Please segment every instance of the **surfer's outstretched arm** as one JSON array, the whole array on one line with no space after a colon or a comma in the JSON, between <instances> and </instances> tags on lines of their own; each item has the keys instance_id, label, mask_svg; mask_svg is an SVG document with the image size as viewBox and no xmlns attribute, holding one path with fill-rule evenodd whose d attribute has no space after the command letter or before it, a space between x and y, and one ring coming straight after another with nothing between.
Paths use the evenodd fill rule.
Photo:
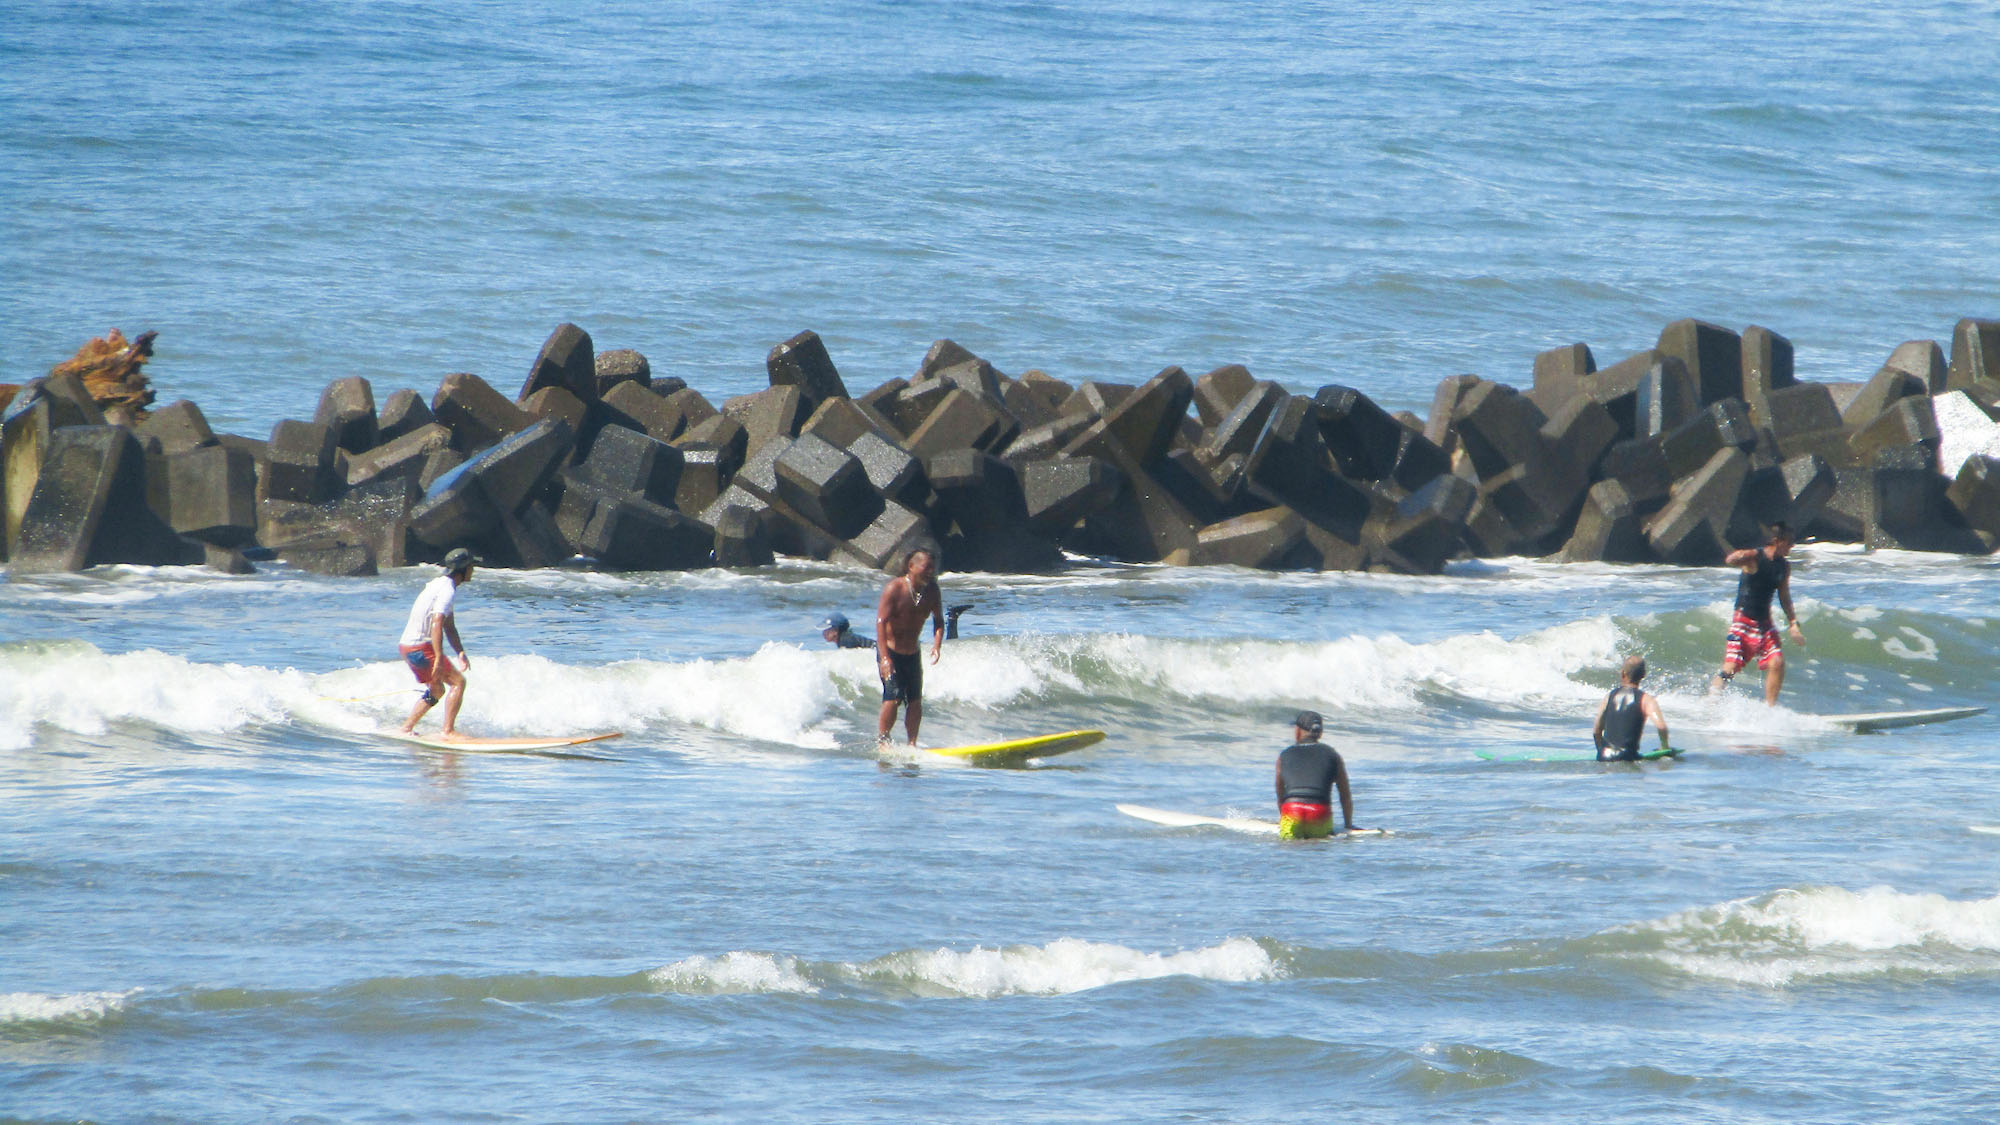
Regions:
<instances>
[{"instance_id":1,"label":"surfer's outstretched arm","mask_svg":"<svg viewBox=\"0 0 2000 1125\"><path fill-rule=\"evenodd\" d=\"M1334 759L1335 781L1342 813L1344 830L1353 832L1357 827L1354 822L1350 783L1343 759L1336 753Z\"/></svg>"},{"instance_id":2,"label":"surfer's outstretched arm","mask_svg":"<svg viewBox=\"0 0 2000 1125\"><path fill-rule=\"evenodd\" d=\"M1655 726L1659 735L1659 744L1662 751L1670 749L1668 725L1654 695L1646 692L1642 697L1642 712Z\"/></svg>"},{"instance_id":3,"label":"surfer's outstretched arm","mask_svg":"<svg viewBox=\"0 0 2000 1125\"><path fill-rule=\"evenodd\" d=\"M1603 732L1606 712L1610 709L1610 702L1608 698L1601 707L1595 721L1592 733L1593 745L1601 752L1606 748L1606 742Z\"/></svg>"}]
</instances>

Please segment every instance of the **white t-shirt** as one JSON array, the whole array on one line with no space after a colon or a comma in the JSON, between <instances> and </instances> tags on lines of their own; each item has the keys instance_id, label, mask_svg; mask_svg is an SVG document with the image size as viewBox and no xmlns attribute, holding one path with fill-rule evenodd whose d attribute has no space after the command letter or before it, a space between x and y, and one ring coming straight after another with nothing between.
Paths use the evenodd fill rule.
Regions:
<instances>
[{"instance_id":1,"label":"white t-shirt","mask_svg":"<svg viewBox=\"0 0 2000 1125\"><path fill-rule=\"evenodd\" d=\"M428 582L415 601L400 643L405 646L425 644L430 639L433 620L438 617L450 617L454 611L456 585L450 575L442 575Z\"/></svg>"}]
</instances>

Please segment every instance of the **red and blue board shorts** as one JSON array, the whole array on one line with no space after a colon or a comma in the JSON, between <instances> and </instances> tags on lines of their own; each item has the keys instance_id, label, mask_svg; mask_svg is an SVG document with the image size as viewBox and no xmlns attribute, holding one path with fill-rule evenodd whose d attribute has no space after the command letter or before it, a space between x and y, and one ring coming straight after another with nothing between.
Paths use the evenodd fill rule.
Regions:
<instances>
[{"instance_id":1,"label":"red and blue board shorts","mask_svg":"<svg viewBox=\"0 0 2000 1125\"><path fill-rule=\"evenodd\" d=\"M1295 801L1287 801L1280 804L1280 838L1285 839L1311 839L1329 837L1333 832L1332 808L1328 805Z\"/></svg>"},{"instance_id":2,"label":"red and blue board shorts","mask_svg":"<svg viewBox=\"0 0 2000 1125\"><path fill-rule=\"evenodd\" d=\"M399 652L419 684L429 685L436 681L437 673L436 659L432 648L428 643L416 645L399 645Z\"/></svg>"},{"instance_id":3,"label":"red and blue board shorts","mask_svg":"<svg viewBox=\"0 0 2000 1125\"><path fill-rule=\"evenodd\" d=\"M1772 620L1758 621L1739 611L1732 618L1725 648L1725 662L1739 666L1746 665L1753 657L1760 668L1766 667L1773 657L1781 653L1780 635Z\"/></svg>"}]
</instances>

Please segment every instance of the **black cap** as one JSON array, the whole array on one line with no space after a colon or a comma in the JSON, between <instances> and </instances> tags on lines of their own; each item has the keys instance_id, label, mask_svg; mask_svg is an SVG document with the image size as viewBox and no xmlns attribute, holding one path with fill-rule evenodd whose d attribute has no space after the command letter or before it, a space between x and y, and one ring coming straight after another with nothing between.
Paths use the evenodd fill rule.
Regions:
<instances>
[{"instance_id":1,"label":"black cap","mask_svg":"<svg viewBox=\"0 0 2000 1125\"><path fill-rule=\"evenodd\" d=\"M444 557L441 564L446 573L456 573L476 565L483 565L483 561L477 557L467 548L461 547L450 550Z\"/></svg>"},{"instance_id":2,"label":"black cap","mask_svg":"<svg viewBox=\"0 0 2000 1125\"><path fill-rule=\"evenodd\" d=\"M1294 722L1295 727L1317 734L1323 729L1323 718L1317 711L1303 710L1296 715Z\"/></svg>"}]
</instances>

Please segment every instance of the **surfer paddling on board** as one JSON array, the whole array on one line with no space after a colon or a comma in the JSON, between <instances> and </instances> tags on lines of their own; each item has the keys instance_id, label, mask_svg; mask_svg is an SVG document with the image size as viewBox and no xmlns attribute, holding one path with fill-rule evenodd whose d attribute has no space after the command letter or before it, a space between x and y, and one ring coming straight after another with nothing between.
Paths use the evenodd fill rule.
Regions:
<instances>
[{"instance_id":1,"label":"surfer paddling on board","mask_svg":"<svg viewBox=\"0 0 2000 1125\"><path fill-rule=\"evenodd\" d=\"M1344 831L1355 831L1350 783L1341 756L1334 750L1320 741L1324 721L1316 711L1299 711L1294 724L1295 744L1283 750L1277 761L1275 783L1280 815L1279 834L1282 839L1310 839L1333 835L1332 794L1337 787Z\"/></svg>"},{"instance_id":2,"label":"surfer paddling on board","mask_svg":"<svg viewBox=\"0 0 2000 1125\"><path fill-rule=\"evenodd\" d=\"M1646 722L1651 721L1658 731L1661 751L1669 750L1668 727L1655 696L1640 689L1639 685L1647 673L1647 666L1643 656L1633 655L1625 660L1621 669L1619 687L1610 692L1597 717L1592 734L1599 761L1637 761Z\"/></svg>"},{"instance_id":3,"label":"surfer paddling on board","mask_svg":"<svg viewBox=\"0 0 2000 1125\"><path fill-rule=\"evenodd\" d=\"M820 622L820 629L823 639L841 649L871 649L875 647L875 641L871 638L853 633L848 618L843 614L834 612Z\"/></svg>"},{"instance_id":4,"label":"surfer paddling on board","mask_svg":"<svg viewBox=\"0 0 2000 1125\"><path fill-rule=\"evenodd\" d=\"M465 672L470 662L456 628L454 611L456 588L471 579L475 567L480 561L468 549L460 547L447 552L442 564L445 573L427 583L416 599L399 645L400 653L423 689L401 731L411 733L420 719L440 700L440 688L445 705L442 735L447 738L458 737L455 726L466 686ZM447 639L458 654L455 662L445 657L444 644Z\"/></svg>"},{"instance_id":5,"label":"surfer paddling on board","mask_svg":"<svg viewBox=\"0 0 2000 1125\"><path fill-rule=\"evenodd\" d=\"M1793 533L1784 522L1770 525L1768 545L1760 549L1742 549L1727 554L1726 563L1742 571L1722 667L1711 686L1711 695L1720 691L1753 656L1764 671L1765 702L1775 707L1784 678L1785 663L1780 640L1771 615L1771 601L1775 593L1788 620L1788 632L1793 640L1805 643L1798 625L1789 590L1790 563L1786 556L1794 543Z\"/></svg>"},{"instance_id":6,"label":"surfer paddling on board","mask_svg":"<svg viewBox=\"0 0 2000 1125\"><path fill-rule=\"evenodd\" d=\"M909 744L915 747L922 716L922 690L921 629L927 616L934 623L929 662L935 664L940 656L945 627L934 552L920 547L907 556L902 574L886 583L877 607L877 662L884 689L878 724L878 742L887 743L900 706L908 706L903 720Z\"/></svg>"}]
</instances>

